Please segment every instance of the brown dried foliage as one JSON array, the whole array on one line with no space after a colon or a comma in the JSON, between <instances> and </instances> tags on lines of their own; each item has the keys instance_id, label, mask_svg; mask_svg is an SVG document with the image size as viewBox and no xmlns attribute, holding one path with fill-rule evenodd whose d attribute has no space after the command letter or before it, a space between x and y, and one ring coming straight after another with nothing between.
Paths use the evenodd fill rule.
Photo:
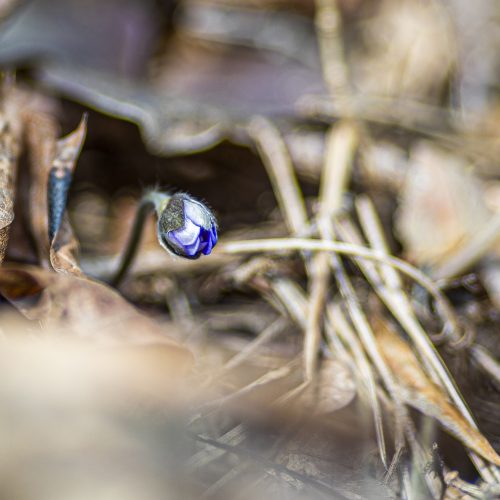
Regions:
<instances>
[{"instance_id":1,"label":"brown dried foliage","mask_svg":"<svg viewBox=\"0 0 500 500\"><path fill-rule=\"evenodd\" d=\"M7 67L0 103L0 293L2 300L0 335L0 433L13 460L0 466L1 497L64 498L85 492L96 498L116 487L116 499L136 491L141 498L200 498L306 497L311 498L489 498L499 494L498 428L500 373L498 362L499 267L498 70L495 1L463 2L292 0L180 1L172 11L168 2L110 0L104 9L97 0L41 0L18 12L0 3L0 63ZM156 184L189 191L210 203L220 217L221 241L211 256L192 262L169 258L157 244L154 221L149 221L138 258L123 286L115 290L99 280L111 275L131 223L140 189ZM48 235L48 178L52 168L74 175L67 211L52 243ZM83 485L80 464L104 478ZM186 433L190 441L179 448L161 438ZM67 480L54 465L63 462L76 474ZM65 414L71 423L66 433L60 429ZM119 464L119 476L103 462Z\"/></svg>"}]
</instances>

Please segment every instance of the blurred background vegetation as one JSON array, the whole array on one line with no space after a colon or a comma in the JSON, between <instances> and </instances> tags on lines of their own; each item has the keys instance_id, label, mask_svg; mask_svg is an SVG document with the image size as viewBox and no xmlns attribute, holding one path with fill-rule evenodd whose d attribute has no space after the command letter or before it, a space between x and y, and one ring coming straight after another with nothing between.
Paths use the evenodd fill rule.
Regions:
<instances>
[{"instance_id":1,"label":"blurred background vegetation","mask_svg":"<svg viewBox=\"0 0 500 500\"><path fill-rule=\"evenodd\" d=\"M500 365L500 132L500 2L493 0L163 0L0 0L0 432L4 449L0 463L0 497L17 499L134 498L495 498L500 494ZM171 258L158 244L153 220L148 222L138 258L122 286L115 290L103 283L116 267L143 191L151 187L191 193L211 206L219 219L220 242L211 256L190 262ZM72 177L63 224L53 242L48 240L48 176L56 168ZM342 254L311 247L310 239L345 244Z\"/></svg>"}]
</instances>

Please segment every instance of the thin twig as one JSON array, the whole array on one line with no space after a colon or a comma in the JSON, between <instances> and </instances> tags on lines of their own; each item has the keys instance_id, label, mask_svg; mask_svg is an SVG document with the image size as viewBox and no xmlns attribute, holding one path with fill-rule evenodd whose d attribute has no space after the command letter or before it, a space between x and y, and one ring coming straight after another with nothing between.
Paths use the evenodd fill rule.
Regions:
<instances>
[{"instance_id":1,"label":"thin twig","mask_svg":"<svg viewBox=\"0 0 500 500\"><path fill-rule=\"evenodd\" d=\"M354 326L367 353L381 377L395 405L395 421L396 425L395 440L395 445L396 451L393 460L395 460L404 446L403 427L403 421L401 417L405 415L406 411L399 393L398 388L393 378L390 370L382 356L376 342L374 333L362 309L357 295L351 281L346 272L342 262L338 255L334 253L331 256L331 263L338 285L340 291ZM322 231L322 236L332 240L332 235L325 226Z\"/></svg>"},{"instance_id":2,"label":"thin twig","mask_svg":"<svg viewBox=\"0 0 500 500\"><path fill-rule=\"evenodd\" d=\"M359 495L343 490L338 487L333 487L316 478L297 472L282 465L272 461L266 458L260 454L247 448L232 446L208 437L194 434L192 434L193 438L197 441L219 448L239 456L245 456L254 460L255 462L263 467L276 471L276 473L290 476L305 484L309 485L324 493L326 493L340 499L363 499Z\"/></svg>"},{"instance_id":3,"label":"thin twig","mask_svg":"<svg viewBox=\"0 0 500 500\"><path fill-rule=\"evenodd\" d=\"M212 447L210 446L198 452L189 458L187 466L190 469L194 470L205 466L211 462L219 458L225 454L226 450L219 447ZM219 438L219 443L229 444L233 446L237 446L245 440L246 436L245 428L241 423L228 431Z\"/></svg>"},{"instance_id":4,"label":"thin twig","mask_svg":"<svg viewBox=\"0 0 500 500\"><path fill-rule=\"evenodd\" d=\"M282 332L289 322L285 318L280 317L267 326L258 336L246 345L243 349L228 360L222 367L222 368L213 375L206 381L202 383L201 387L206 387L222 377L232 370L239 366L243 363L263 345Z\"/></svg>"},{"instance_id":5,"label":"thin twig","mask_svg":"<svg viewBox=\"0 0 500 500\"><path fill-rule=\"evenodd\" d=\"M411 324L413 329L423 335L414 313L409 299L402 287L401 277L392 267L384 265L378 266L365 266L370 274L368 278L374 288L378 288L381 282L387 290L381 292L388 296L390 294L392 301L393 307L396 311L395 316L405 318L401 323L403 325ZM380 220L370 199L364 196L360 196L356 200L355 204L361 226L371 246L374 250L381 251L389 255L389 248L384 236ZM438 375L433 369L427 358L423 357L423 361L432 379L438 384L440 383ZM349 242L361 243L361 240L353 240ZM410 336L412 332L407 332Z\"/></svg>"},{"instance_id":6,"label":"thin twig","mask_svg":"<svg viewBox=\"0 0 500 500\"><path fill-rule=\"evenodd\" d=\"M201 411L205 412L214 410L227 404L232 402L237 399L248 394L253 391L276 381L284 378L291 374L295 365L298 363L295 359L282 366L281 366L273 370L268 371L260 377L247 385L237 390L218 399L207 402L201 406Z\"/></svg>"}]
</instances>

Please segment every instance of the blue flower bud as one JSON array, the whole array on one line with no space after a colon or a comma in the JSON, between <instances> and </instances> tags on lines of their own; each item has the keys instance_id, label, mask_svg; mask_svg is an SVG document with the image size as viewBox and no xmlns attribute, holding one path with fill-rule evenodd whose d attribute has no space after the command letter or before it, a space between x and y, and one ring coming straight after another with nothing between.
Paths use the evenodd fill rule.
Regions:
<instances>
[{"instance_id":1,"label":"blue flower bud","mask_svg":"<svg viewBox=\"0 0 500 500\"><path fill-rule=\"evenodd\" d=\"M167 201L158 218L158 236L160 244L167 250L179 256L190 259L197 259L202 254L206 255L210 254L218 239L217 234L217 225L215 217L206 205L184 193L175 194Z\"/></svg>"}]
</instances>

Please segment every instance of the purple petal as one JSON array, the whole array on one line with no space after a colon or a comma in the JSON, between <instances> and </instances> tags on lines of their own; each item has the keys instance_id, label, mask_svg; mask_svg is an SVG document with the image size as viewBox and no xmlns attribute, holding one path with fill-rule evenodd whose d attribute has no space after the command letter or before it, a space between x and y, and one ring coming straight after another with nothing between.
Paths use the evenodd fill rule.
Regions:
<instances>
[{"instance_id":1,"label":"purple petal","mask_svg":"<svg viewBox=\"0 0 500 500\"><path fill-rule=\"evenodd\" d=\"M197 239L195 242L190 245L188 245L184 246L184 250L187 256L193 256L197 253L198 253L200 245L200 239Z\"/></svg>"},{"instance_id":2,"label":"purple petal","mask_svg":"<svg viewBox=\"0 0 500 500\"><path fill-rule=\"evenodd\" d=\"M216 225L212 225L210 229L210 233L211 239L214 245L217 243L218 239L217 230L215 226Z\"/></svg>"},{"instance_id":3,"label":"purple petal","mask_svg":"<svg viewBox=\"0 0 500 500\"><path fill-rule=\"evenodd\" d=\"M184 215L186 220L190 220L197 225L202 227L206 227L211 218L207 214L206 208L196 201L192 199L184 201Z\"/></svg>"},{"instance_id":4,"label":"purple petal","mask_svg":"<svg viewBox=\"0 0 500 500\"><path fill-rule=\"evenodd\" d=\"M202 253L205 255L207 255L211 253L213 247L213 243L211 237L209 237L206 243L205 248L202 249Z\"/></svg>"},{"instance_id":5,"label":"purple petal","mask_svg":"<svg viewBox=\"0 0 500 500\"><path fill-rule=\"evenodd\" d=\"M183 246L191 245L196 242L199 238L200 234L200 227L195 224L187 218L185 224L183 228L172 232L171 233L178 242Z\"/></svg>"}]
</instances>

